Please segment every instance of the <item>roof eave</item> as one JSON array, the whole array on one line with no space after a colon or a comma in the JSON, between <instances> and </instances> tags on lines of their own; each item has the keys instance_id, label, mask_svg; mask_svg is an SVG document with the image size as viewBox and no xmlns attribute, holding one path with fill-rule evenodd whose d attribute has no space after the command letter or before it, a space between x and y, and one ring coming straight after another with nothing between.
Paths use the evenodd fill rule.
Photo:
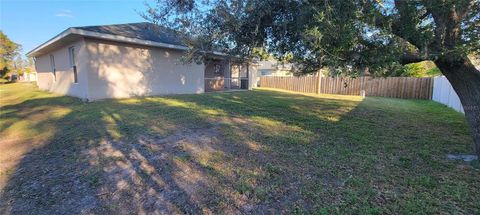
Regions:
<instances>
[{"instance_id":1,"label":"roof eave","mask_svg":"<svg viewBox=\"0 0 480 215\"><path fill-rule=\"evenodd\" d=\"M89 31L80 29L73 28L69 28L56 36L44 43L27 53L27 56L30 57L34 56L36 52L37 52L68 36L72 34L80 35L82 36L95 38L108 40L112 41L129 43L148 46L166 48L171 49L184 50L188 50L188 47L184 46L165 43L157 42L146 40L139 39L126 37L117 35L108 34Z\"/></svg>"},{"instance_id":2,"label":"roof eave","mask_svg":"<svg viewBox=\"0 0 480 215\"><path fill-rule=\"evenodd\" d=\"M44 48L47 47L52 44L67 36L71 34L72 28L68 28L54 37L43 43L27 53L26 56L28 57L32 57L35 53Z\"/></svg>"}]
</instances>

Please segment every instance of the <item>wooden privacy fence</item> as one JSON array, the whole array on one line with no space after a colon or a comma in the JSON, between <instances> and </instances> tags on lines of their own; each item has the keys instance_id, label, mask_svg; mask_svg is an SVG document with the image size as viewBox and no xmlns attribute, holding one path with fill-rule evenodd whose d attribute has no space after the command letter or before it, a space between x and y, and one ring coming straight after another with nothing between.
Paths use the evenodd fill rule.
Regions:
<instances>
[{"instance_id":1,"label":"wooden privacy fence","mask_svg":"<svg viewBox=\"0 0 480 215\"><path fill-rule=\"evenodd\" d=\"M410 99L432 99L432 94L433 78L396 77L380 78L362 77L354 78L336 77L338 78L313 76L293 77L267 76L260 77L260 87L275 88L299 92L310 93L338 94L345 95L361 95L361 90L365 91L365 96L375 96L399 98Z\"/></svg>"}]
</instances>

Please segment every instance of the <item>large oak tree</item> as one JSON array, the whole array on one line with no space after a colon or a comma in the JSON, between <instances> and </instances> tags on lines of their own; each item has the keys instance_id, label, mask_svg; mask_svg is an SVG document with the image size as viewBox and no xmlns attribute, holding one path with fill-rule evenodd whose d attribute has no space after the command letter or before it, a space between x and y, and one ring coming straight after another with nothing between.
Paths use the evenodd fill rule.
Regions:
<instances>
[{"instance_id":1,"label":"large oak tree","mask_svg":"<svg viewBox=\"0 0 480 215\"><path fill-rule=\"evenodd\" d=\"M472 130L476 153L480 156L480 72L476 69L467 56L473 54L478 56L480 49L480 2L476 0L197 0L156 0L143 15L147 20L174 28L183 33L185 42L190 48L185 59L201 61L210 51L220 51L249 58L253 58L263 51L267 51L278 58L287 60L297 65L298 72L308 73L315 72L321 68L328 67L347 75L356 74L368 68L370 73L387 76L398 65L428 60L433 61L450 82L459 96L464 108L466 118Z\"/></svg>"}]
</instances>

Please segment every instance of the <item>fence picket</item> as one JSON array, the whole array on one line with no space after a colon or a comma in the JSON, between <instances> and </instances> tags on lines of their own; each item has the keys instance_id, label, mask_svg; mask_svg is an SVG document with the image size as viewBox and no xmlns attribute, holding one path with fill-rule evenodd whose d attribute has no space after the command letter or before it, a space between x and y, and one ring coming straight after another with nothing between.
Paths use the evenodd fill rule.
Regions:
<instances>
[{"instance_id":1,"label":"fence picket","mask_svg":"<svg viewBox=\"0 0 480 215\"><path fill-rule=\"evenodd\" d=\"M354 95L360 95L361 91L364 90L367 96L376 96L411 99L431 99L433 92L433 82L432 78L393 77L383 78L376 78L366 77L352 78L338 77L334 78L330 77L318 77L318 75L312 76L294 77L264 76L260 78L260 86L263 87L275 88L306 93L320 93L331 94Z\"/></svg>"}]
</instances>

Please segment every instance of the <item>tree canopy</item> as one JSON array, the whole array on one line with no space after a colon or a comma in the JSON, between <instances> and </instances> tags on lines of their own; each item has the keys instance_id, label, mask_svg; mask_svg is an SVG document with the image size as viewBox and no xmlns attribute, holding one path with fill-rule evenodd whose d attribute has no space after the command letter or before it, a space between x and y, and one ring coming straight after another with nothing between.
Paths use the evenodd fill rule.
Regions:
<instances>
[{"instance_id":1,"label":"tree canopy","mask_svg":"<svg viewBox=\"0 0 480 215\"><path fill-rule=\"evenodd\" d=\"M12 41L1 31L0 32L0 77L3 77L7 73L13 69L14 67L15 62L19 56L19 52L21 48L21 46L17 44Z\"/></svg>"},{"instance_id":2,"label":"tree canopy","mask_svg":"<svg viewBox=\"0 0 480 215\"><path fill-rule=\"evenodd\" d=\"M339 1L335 0L313 1L279 0L229 0L207 1L181 0L158 0L156 4L150 6L144 17L151 21L172 27L186 34L185 38L191 49L191 57L200 55L200 53L216 50L245 57L255 57L254 49L263 49L280 59L286 59L297 64L300 72L314 72L323 67L332 67L347 72L358 72L368 67L380 75L387 75L402 63L404 64L426 60L435 60L439 56L454 52L463 55L480 51L478 0L396 0L392 1L374 0L357 0ZM445 31L448 25L458 26L455 32L449 33ZM459 20L447 21L452 12ZM448 40L451 34L459 34L453 41Z\"/></svg>"}]
</instances>

